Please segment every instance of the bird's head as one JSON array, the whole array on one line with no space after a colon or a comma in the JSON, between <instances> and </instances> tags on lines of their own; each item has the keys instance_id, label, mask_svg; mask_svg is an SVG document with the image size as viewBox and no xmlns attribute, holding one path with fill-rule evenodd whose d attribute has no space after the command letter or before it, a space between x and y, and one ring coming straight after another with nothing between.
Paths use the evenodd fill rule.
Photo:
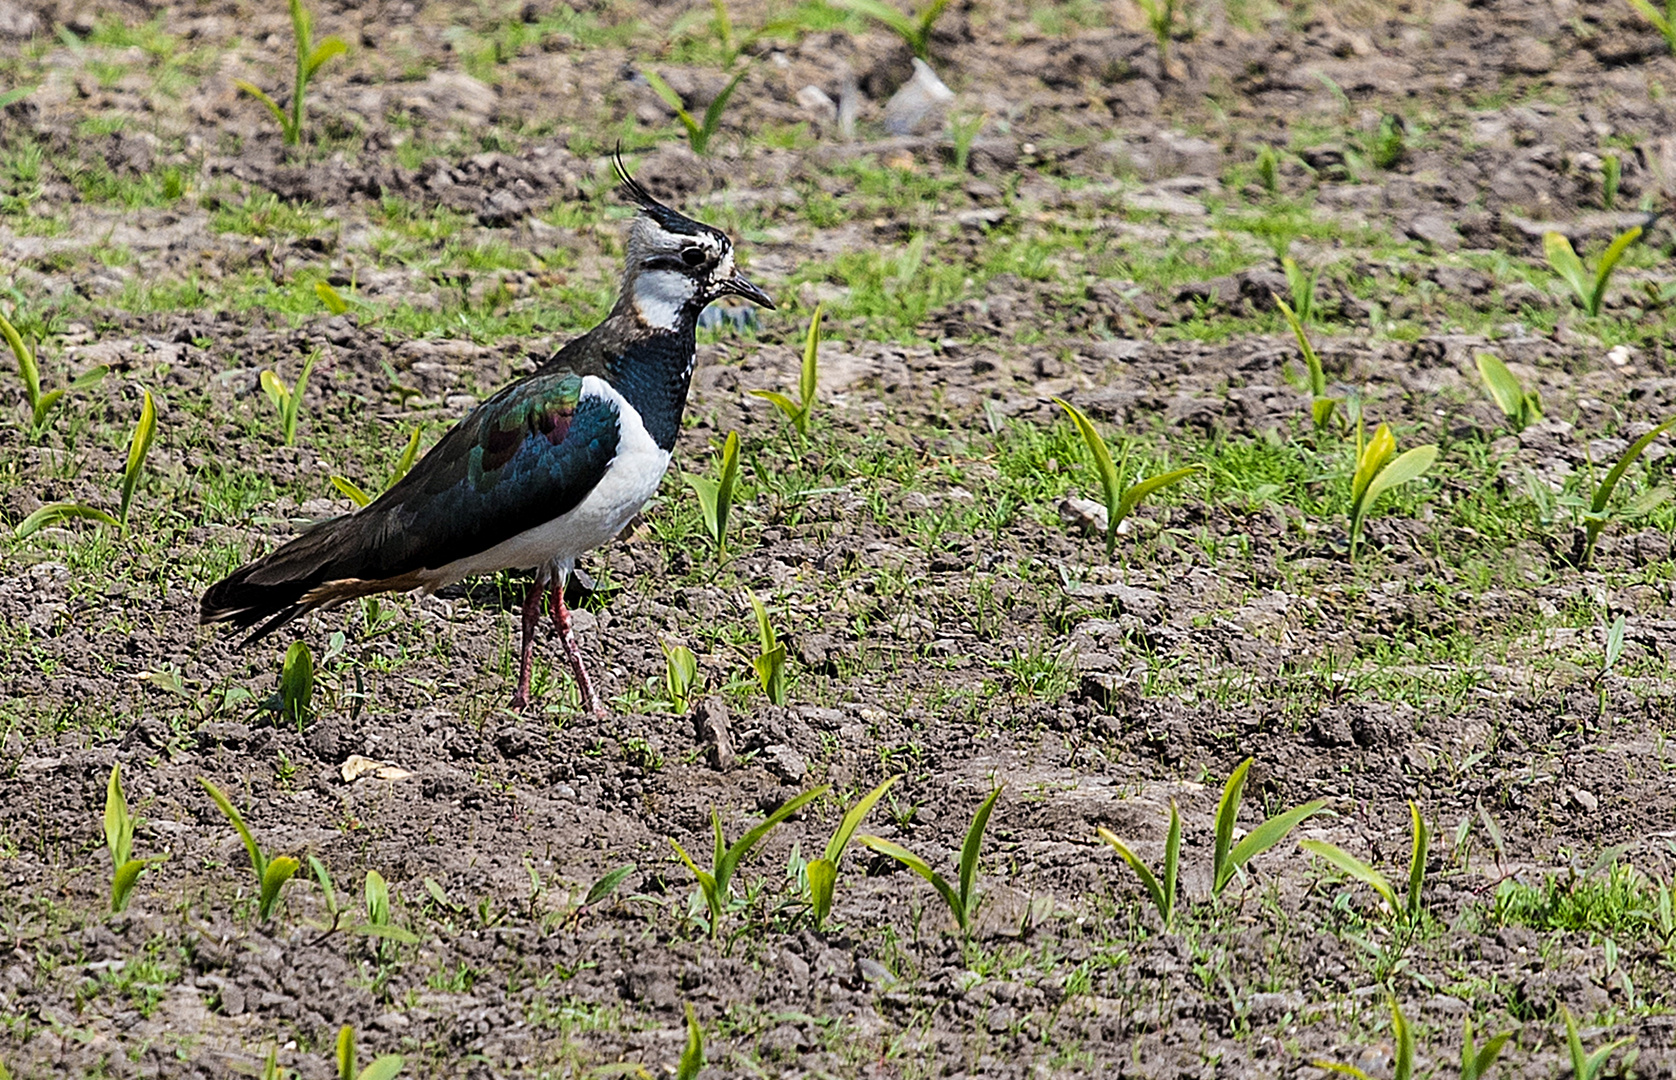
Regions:
<instances>
[{"instance_id":1,"label":"bird's head","mask_svg":"<svg viewBox=\"0 0 1676 1080\"><path fill-rule=\"evenodd\" d=\"M686 318L694 318L708 304L726 295L737 295L773 310L775 305L767 293L740 274L735 265L733 244L724 232L687 217L657 201L630 176L618 155L613 161L623 195L640 208L629 230L623 294L640 318L650 328L673 330Z\"/></svg>"}]
</instances>

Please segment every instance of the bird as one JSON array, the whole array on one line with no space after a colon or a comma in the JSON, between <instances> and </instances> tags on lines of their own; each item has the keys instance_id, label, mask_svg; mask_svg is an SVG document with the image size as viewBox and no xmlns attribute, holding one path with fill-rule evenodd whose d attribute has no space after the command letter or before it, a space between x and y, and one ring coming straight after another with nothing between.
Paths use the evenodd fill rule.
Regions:
<instances>
[{"instance_id":1,"label":"bird","mask_svg":"<svg viewBox=\"0 0 1676 1080\"><path fill-rule=\"evenodd\" d=\"M736 267L733 243L724 232L679 213L649 194L629 173L619 150L612 159L620 194L636 208L627 232L620 293L605 320L566 344L530 374L505 386L459 421L390 489L353 513L323 520L270 553L238 569L204 591L199 622L255 629L242 644L250 645L306 613L372 594L418 590L426 594L470 576L512 570L535 571L522 608L521 674L510 706L520 712L530 705L532 658L544 594L551 596L551 616L583 703L596 717L608 716L584 662L563 592L578 558L616 537L659 489L677 440L695 361L695 329L701 310L722 297L735 296L773 310L775 301Z\"/></svg>"}]
</instances>

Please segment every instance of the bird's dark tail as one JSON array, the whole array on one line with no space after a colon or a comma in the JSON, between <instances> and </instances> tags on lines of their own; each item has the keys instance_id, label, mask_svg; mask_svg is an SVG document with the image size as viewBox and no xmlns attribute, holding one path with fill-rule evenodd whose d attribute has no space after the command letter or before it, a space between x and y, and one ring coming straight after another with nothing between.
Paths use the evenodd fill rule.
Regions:
<instances>
[{"instance_id":1,"label":"bird's dark tail","mask_svg":"<svg viewBox=\"0 0 1676 1080\"><path fill-rule=\"evenodd\" d=\"M200 604L200 624L230 622L240 628L257 627L243 644L255 642L309 611L361 595L416 587L422 583L413 575L377 580L365 580L362 537L368 533L363 516L353 514L325 520L266 556L244 566L206 590Z\"/></svg>"}]
</instances>

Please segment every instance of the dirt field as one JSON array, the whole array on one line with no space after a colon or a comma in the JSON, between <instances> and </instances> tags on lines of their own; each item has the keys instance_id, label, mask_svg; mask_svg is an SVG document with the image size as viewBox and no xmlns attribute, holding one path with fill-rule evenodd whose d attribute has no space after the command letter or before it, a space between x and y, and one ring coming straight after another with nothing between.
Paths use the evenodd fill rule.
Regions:
<instances>
[{"instance_id":1,"label":"dirt field","mask_svg":"<svg viewBox=\"0 0 1676 1080\"><path fill-rule=\"evenodd\" d=\"M331 1077L340 1027L414 1076L674 1076L694 1010L709 1076L1304 1076L1401 1074L1394 1001L1416 1043L1415 1075L1457 1076L1462 1040L1507 1033L1501 1075L1570 1075L1568 1011L1587 1051L1623 1038L1603 1074L1676 1077L1676 702L1671 439L1653 439L1594 518L1589 500L1629 443L1676 414L1676 233L1648 216L1676 195L1676 48L1625 2L1182 3L1167 56L1129 3L955 0L933 25L928 56L956 99L927 133L890 134L884 105L910 75L909 49L885 24L826 1L710 4L480 2L321 6L313 30L347 42L310 84L300 148L236 78L289 102L294 43L284 5L0 5L0 89L28 90L0 112L0 308L37 347L46 389L105 364L35 422L6 352L0 384L0 1061L16 1076L260 1076L269 1055L300 1077ZM515 575L316 615L253 648L195 625L203 587L318 518L353 509L331 476L377 492L417 427L424 448L483 397L601 318L615 295L626 207L612 193L607 155L618 142L644 184L730 234L779 309L705 330L676 468L631 534L591 560L578 625L614 719L582 713L555 641L542 639L534 711L511 713L522 580ZM1272 297L1314 301L1307 327L1335 396L1438 462L1376 504L1350 562L1354 429L1313 425L1303 362ZM816 928L806 876L848 806L898 776L859 830L906 846L951 880L971 816L997 784L966 934L929 883L857 842L842 857L831 916ZM1197 463L1198 474L1145 500L1107 547L1088 523L1101 483L1057 395L1093 416L1128 481ZM1319 799L1323 809L1215 889L1216 814L1225 778L1251 757L1235 840L1273 814ZM800 792L827 787L741 862L716 926L670 839L709 865L714 813L730 841ZM12 535L42 505L73 501L117 515L129 440L149 390L158 422L125 530L76 517ZM744 448L729 552L718 560L682 470L708 475L729 431ZM116 763L149 865L117 915L102 822ZM1592 316L1545 258L1544 233L1568 235L1591 272L1612 237L1642 224ZM1182 820L1180 893L1170 925L1098 827L1161 867L1172 800ZM265 919L244 845L198 780L224 788L266 853L303 861ZM805 440L753 388L795 392L805 331L824 304L819 391ZM1487 395L1474 358L1488 350L1540 396L1542 416L1521 430ZM786 652L786 704L771 705L751 665L761 648L748 593L762 599ZM643 73L662 76L696 117L745 68L704 156ZM283 712L280 663L293 639L309 645L317 678L307 710ZM1396 906L1298 842L1332 842L1391 879ZM292 446L259 375L292 384L313 356ZM672 707L664 650L693 650L700 679L687 716ZM394 938L364 929L367 871L388 880ZM1410 910L1411 804L1431 836ZM308 858L329 869L343 910L336 927ZM594 881L632 863L610 896L582 904ZM361 757L399 771L349 779Z\"/></svg>"}]
</instances>

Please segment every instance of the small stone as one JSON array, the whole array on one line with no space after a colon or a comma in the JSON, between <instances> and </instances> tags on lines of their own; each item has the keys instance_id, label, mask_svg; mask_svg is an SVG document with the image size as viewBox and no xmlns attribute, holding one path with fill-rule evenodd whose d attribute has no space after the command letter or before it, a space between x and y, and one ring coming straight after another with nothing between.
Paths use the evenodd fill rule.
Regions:
<instances>
[{"instance_id":1,"label":"small stone","mask_svg":"<svg viewBox=\"0 0 1676 1080\"><path fill-rule=\"evenodd\" d=\"M1407 234L1412 238L1431 245L1443 251L1455 251L1461 246L1461 237L1451 222L1439 215L1426 214L1415 217L1406 227Z\"/></svg>"},{"instance_id":2,"label":"small stone","mask_svg":"<svg viewBox=\"0 0 1676 1080\"><path fill-rule=\"evenodd\" d=\"M1594 813L1598 808L1598 798L1588 790L1579 788L1573 791L1572 796L1578 807L1588 813Z\"/></svg>"},{"instance_id":3,"label":"small stone","mask_svg":"<svg viewBox=\"0 0 1676 1080\"><path fill-rule=\"evenodd\" d=\"M725 772L733 768L737 761L730 729L730 719L725 702L720 697L709 697L698 703L694 710L693 720L699 740L709 744L709 756L712 767L719 771Z\"/></svg>"},{"instance_id":4,"label":"small stone","mask_svg":"<svg viewBox=\"0 0 1676 1080\"><path fill-rule=\"evenodd\" d=\"M806 775L808 767L803 757L792 747L782 744L776 744L765 747L761 752L761 759L768 771L779 779L790 784L800 783Z\"/></svg>"},{"instance_id":5,"label":"small stone","mask_svg":"<svg viewBox=\"0 0 1676 1080\"><path fill-rule=\"evenodd\" d=\"M886 103L884 113L884 126L891 135L903 136L933 131L941 128L944 117L955 95L936 75L924 61L916 57L912 60L914 75Z\"/></svg>"},{"instance_id":6,"label":"small stone","mask_svg":"<svg viewBox=\"0 0 1676 1080\"><path fill-rule=\"evenodd\" d=\"M838 113L838 106L826 92L817 86L810 83L797 92L795 100L804 109L828 120L836 120Z\"/></svg>"},{"instance_id":7,"label":"small stone","mask_svg":"<svg viewBox=\"0 0 1676 1080\"><path fill-rule=\"evenodd\" d=\"M1515 41L1510 50L1508 62L1509 68L1520 73L1533 75L1546 73L1554 67L1556 59L1553 48L1544 42L1528 37L1522 37Z\"/></svg>"}]
</instances>

